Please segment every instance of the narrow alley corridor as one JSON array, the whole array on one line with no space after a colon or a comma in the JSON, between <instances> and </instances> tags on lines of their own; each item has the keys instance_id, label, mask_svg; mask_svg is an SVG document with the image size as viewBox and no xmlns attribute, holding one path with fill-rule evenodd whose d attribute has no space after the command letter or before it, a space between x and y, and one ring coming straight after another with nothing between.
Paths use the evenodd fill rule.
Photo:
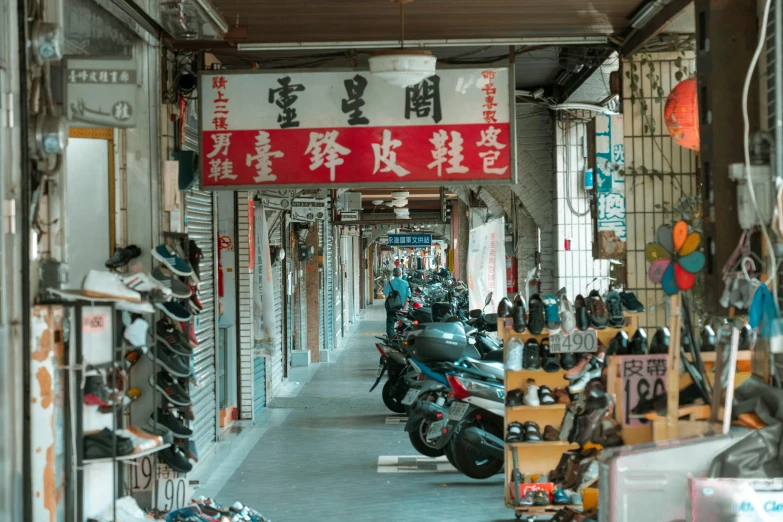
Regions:
<instances>
[{"instance_id":1,"label":"narrow alley corridor","mask_svg":"<svg viewBox=\"0 0 783 522\"><path fill-rule=\"evenodd\" d=\"M295 381L306 372L312 377L295 396L275 398L259 421L270 426L217 494L217 500L229 503L240 497L276 522L317 520L321 522L368 521L483 521L513 520L513 513L503 506L502 474L485 481L476 481L459 474L446 464L438 466L449 471L396 472L396 466L383 466L388 472L379 472L379 457L416 456L402 424L387 424L387 418L396 417L383 404L379 388L368 394L379 362L373 336L383 331L385 314L382 304L375 304L353 331L342 350L335 352L337 362L320 364L314 373L305 370L293 371L290 380Z\"/></svg>"}]
</instances>

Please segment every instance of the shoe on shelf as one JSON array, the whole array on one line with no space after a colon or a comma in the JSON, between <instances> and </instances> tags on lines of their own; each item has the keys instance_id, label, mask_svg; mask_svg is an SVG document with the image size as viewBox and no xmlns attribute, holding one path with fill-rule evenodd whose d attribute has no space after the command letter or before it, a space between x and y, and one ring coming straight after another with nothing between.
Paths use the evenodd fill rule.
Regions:
<instances>
[{"instance_id":1,"label":"shoe on shelf","mask_svg":"<svg viewBox=\"0 0 783 522\"><path fill-rule=\"evenodd\" d=\"M623 307L630 313L640 313L645 311L645 309L641 302L639 301L633 292L628 291L624 291L619 294Z\"/></svg>"},{"instance_id":2,"label":"shoe on shelf","mask_svg":"<svg viewBox=\"0 0 783 522\"><path fill-rule=\"evenodd\" d=\"M565 404L567 405L571 403L570 395L565 387L557 387L554 391L554 395L558 404Z\"/></svg>"},{"instance_id":3,"label":"shoe on shelf","mask_svg":"<svg viewBox=\"0 0 783 522\"><path fill-rule=\"evenodd\" d=\"M125 284L128 288L141 293L149 293L156 292L161 294L162 298L166 299L170 298L172 294L171 289L166 286L160 281L156 280L153 276L142 273L132 273L122 277L123 284Z\"/></svg>"},{"instance_id":4,"label":"shoe on shelf","mask_svg":"<svg viewBox=\"0 0 783 522\"><path fill-rule=\"evenodd\" d=\"M557 298L549 293L543 300L545 317L546 319L546 326L547 332L551 335L558 333L561 329L561 325Z\"/></svg>"},{"instance_id":5,"label":"shoe on shelf","mask_svg":"<svg viewBox=\"0 0 783 522\"><path fill-rule=\"evenodd\" d=\"M518 422L511 422L508 424L507 431L506 442L512 443L517 442L523 442L523 429L522 425Z\"/></svg>"},{"instance_id":6,"label":"shoe on shelf","mask_svg":"<svg viewBox=\"0 0 783 522\"><path fill-rule=\"evenodd\" d=\"M574 309L575 313L576 328L581 331L584 331L590 328L590 323L588 313L588 309L584 297L580 294L576 296Z\"/></svg>"},{"instance_id":7,"label":"shoe on shelf","mask_svg":"<svg viewBox=\"0 0 783 522\"><path fill-rule=\"evenodd\" d=\"M542 339L541 343L539 344L542 366L545 371L549 373L554 373L559 371L561 367L560 362L556 354L551 353L549 339Z\"/></svg>"},{"instance_id":8,"label":"shoe on shelf","mask_svg":"<svg viewBox=\"0 0 783 522\"><path fill-rule=\"evenodd\" d=\"M583 471L581 477L581 481L579 485L578 490L582 490L587 487L588 487L598 478L599 472L599 464L597 460L592 459L587 466ZM573 502L573 496L572 499Z\"/></svg>"},{"instance_id":9,"label":"shoe on shelf","mask_svg":"<svg viewBox=\"0 0 783 522\"><path fill-rule=\"evenodd\" d=\"M497 313L499 318L504 318L512 317L514 307L512 302L506 297L503 297L498 305Z\"/></svg>"},{"instance_id":10,"label":"shoe on shelf","mask_svg":"<svg viewBox=\"0 0 783 522\"><path fill-rule=\"evenodd\" d=\"M175 326L162 317L156 324L156 339L176 354L186 356L193 356L193 350L188 341L183 338L184 334L178 330Z\"/></svg>"},{"instance_id":11,"label":"shoe on shelf","mask_svg":"<svg viewBox=\"0 0 783 522\"><path fill-rule=\"evenodd\" d=\"M190 366L182 360L182 356L177 355L171 351L163 344L158 344L147 352L148 357L158 365L167 371L173 376L185 378L189 377L190 373Z\"/></svg>"},{"instance_id":12,"label":"shoe on shelf","mask_svg":"<svg viewBox=\"0 0 783 522\"><path fill-rule=\"evenodd\" d=\"M629 355L629 341L627 333L625 331L621 330L610 340L609 345L605 353L606 357L614 355Z\"/></svg>"},{"instance_id":13,"label":"shoe on shelf","mask_svg":"<svg viewBox=\"0 0 783 522\"><path fill-rule=\"evenodd\" d=\"M85 384L83 398L84 403L88 405L101 406L111 406L111 393L102 377L97 375L90 375L85 378Z\"/></svg>"},{"instance_id":14,"label":"shoe on shelf","mask_svg":"<svg viewBox=\"0 0 783 522\"><path fill-rule=\"evenodd\" d=\"M530 332L535 335L541 334L544 328L545 324L544 318L545 306L539 294L534 294L530 299L528 306L528 319L527 326Z\"/></svg>"},{"instance_id":15,"label":"shoe on shelf","mask_svg":"<svg viewBox=\"0 0 783 522\"><path fill-rule=\"evenodd\" d=\"M572 381L568 388L569 393L574 394L584 391L588 383L593 379L598 378L602 375L603 369L603 364L597 356L591 359L591 364L588 365L588 369L578 378L576 380ZM596 363L593 361L599 361Z\"/></svg>"},{"instance_id":16,"label":"shoe on shelf","mask_svg":"<svg viewBox=\"0 0 783 522\"><path fill-rule=\"evenodd\" d=\"M509 391L506 395L506 400L505 398L506 405L510 407L519 406L523 405L523 400L524 396L522 391L518 389L514 389Z\"/></svg>"},{"instance_id":17,"label":"shoe on shelf","mask_svg":"<svg viewBox=\"0 0 783 522\"><path fill-rule=\"evenodd\" d=\"M135 445L132 439L121 435L118 431L115 435L108 427L96 432L87 434L83 437L84 449L84 459L96 459L118 457L129 455L133 453L135 449Z\"/></svg>"},{"instance_id":18,"label":"shoe on shelf","mask_svg":"<svg viewBox=\"0 0 783 522\"><path fill-rule=\"evenodd\" d=\"M172 252L166 244L161 244L151 251L152 256L163 264L176 275L184 277L190 276L193 272L191 266L179 256Z\"/></svg>"},{"instance_id":19,"label":"shoe on shelf","mask_svg":"<svg viewBox=\"0 0 783 522\"><path fill-rule=\"evenodd\" d=\"M621 297L619 293L615 291L609 291L606 296L605 305L608 317L608 323L611 328L622 328L625 323L625 318L623 314Z\"/></svg>"},{"instance_id":20,"label":"shoe on shelf","mask_svg":"<svg viewBox=\"0 0 783 522\"><path fill-rule=\"evenodd\" d=\"M652 340L649 345L649 354L668 354L670 339L670 333L667 327L661 327L655 333Z\"/></svg>"},{"instance_id":21,"label":"shoe on shelf","mask_svg":"<svg viewBox=\"0 0 783 522\"><path fill-rule=\"evenodd\" d=\"M577 359L574 353L567 352L560 354L560 365L563 370L569 370L574 367L577 363Z\"/></svg>"},{"instance_id":22,"label":"shoe on shelf","mask_svg":"<svg viewBox=\"0 0 783 522\"><path fill-rule=\"evenodd\" d=\"M560 435L559 431L550 425L546 425L544 431L543 435L544 441L558 441Z\"/></svg>"},{"instance_id":23,"label":"shoe on shelf","mask_svg":"<svg viewBox=\"0 0 783 522\"><path fill-rule=\"evenodd\" d=\"M570 499L571 505L581 505L583 504L583 500L581 496L577 493L575 492L570 495Z\"/></svg>"},{"instance_id":24,"label":"shoe on shelf","mask_svg":"<svg viewBox=\"0 0 783 522\"><path fill-rule=\"evenodd\" d=\"M118 430L118 434L120 434L131 439L134 443L135 447L133 453L137 454L147 452L164 445L163 437L148 433L139 428L131 426L125 429Z\"/></svg>"},{"instance_id":25,"label":"shoe on shelf","mask_svg":"<svg viewBox=\"0 0 783 522\"><path fill-rule=\"evenodd\" d=\"M607 312L606 307L597 290L592 290L588 296L586 303L591 325L597 329L602 329L606 327L609 321L609 318Z\"/></svg>"},{"instance_id":26,"label":"shoe on shelf","mask_svg":"<svg viewBox=\"0 0 783 522\"><path fill-rule=\"evenodd\" d=\"M559 297L559 313L562 331L565 335L569 335L575 331L577 326L574 307L563 292Z\"/></svg>"},{"instance_id":27,"label":"shoe on shelf","mask_svg":"<svg viewBox=\"0 0 783 522\"><path fill-rule=\"evenodd\" d=\"M147 426L157 429L162 430L164 429L169 431L176 437L182 439L191 439L194 433L182 423L171 410L161 408L157 408L157 416L154 412L147 421Z\"/></svg>"},{"instance_id":28,"label":"shoe on shelf","mask_svg":"<svg viewBox=\"0 0 783 522\"><path fill-rule=\"evenodd\" d=\"M539 489L535 491L533 505L538 506L546 506L550 505L550 500L549 493L543 489Z\"/></svg>"},{"instance_id":29,"label":"shoe on shelf","mask_svg":"<svg viewBox=\"0 0 783 522\"><path fill-rule=\"evenodd\" d=\"M191 406L191 401L189 395L177 382L174 378L165 371L159 371L155 376L150 376L150 383L159 391L165 395L168 401L177 406Z\"/></svg>"},{"instance_id":30,"label":"shoe on shelf","mask_svg":"<svg viewBox=\"0 0 783 522\"><path fill-rule=\"evenodd\" d=\"M189 285L183 282L168 270L165 267L159 266L152 271L151 276L165 287L169 289L172 296L178 299L186 299L191 297L192 291Z\"/></svg>"},{"instance_id":31,"label":"shoe on shelf","mask_svg":"<svg viewBox=\"0 0 783 522\"><path fill-rule=\"evenodd\" d=\"M189 262L195 276L200 280L200 263L203 257L203 252L194 239L190 239L188 243Z\"/></svg>"},{"instance_id":32,"label":"shoe on shelf","mask_svg":"<svg viewBox=\"0 0 783 522\"><path fill-rule=\"evenodd\" d=\"M134 347L142 347L147 345L147 334L149 327L149 323L145 320L141 318L137 318L130 324L124 328L123 335L124 339Z\"/></svg>"},{"instance_id":33,"label":"shoe on shelf","mask_svg":"<svg viewBox=\"0 0 783 522\"><path fill-rule=\"evenodd\" d=\"M116 269L126 265L133 259L141 255L141 251L137 245L129 245L128 246L115 248L113 255L105 262L105 266L110 269Z\"/></svg>"},{"instance_id":34,"label":"shoe on shelf","mask_svg":"<svg viewBox=\"0 0 783 522\"><path fill-rule=\"evenodd\" d=\"M588 354L582 356L576 364L564 374L564 378L572 381L579 378L586 370L587 366L592 358L592 355Z\"/></svg>"},{"instance_id":35,"label":"shoe on shelf","mask_svg":"<svg viewBox=\"0 0 783 522\"><path fill-rule=\"evenodd\" d=\"M571 498L563 489L559 489L559 488L554 491L553 496L553 500L555 505L567 505L571 504Z\"/></svg>"},{"instance_id":36,"label":"shoe on shelf","mask_svg":"<svg viewBox=\"0 0 783 522\"><path fill-rule=\"evenodd\" d=\"M630 340L629 353L636 355L642 355L647 353L647 336L646 332L643 328L639 328L634 333Z\"/></svg>"},{"instance_id":37,"label":"shoe on shelf","mask_svg":"<svg viewBox=\"0 0 783 522\"><path fill-rule=\"evenodd\" d=\"M173 470L179 473L187 473L191 471L193 466L188 460L187 456L175 445L174 445L159 452L158 454L161 460Z\"/></svg>"},{"instance_id":38,"label":"shoe on shelf","mask_svg":"<svg viewBox=\"0 0 783 522\"><path fill-rule=\"evenodd\" d=\"M526 329L526 319L527 309L525 301L521 294L522 293L517 293L514 299L514 305L512 313L512 318L513 328L516 333L523 333Z\"/></svg>"},{"instance_id":39,"label":"shoe on shelf","mask_svg":"<svg viewBox=\"0 0 783 522\"><path fill-rule=\"evenodd\" d=\"M141 303L141 295L137 292L126 287L123 283L121 278L115 273L96 270L90 270L84 279L81 292L82 296L113 299L137 303Z\"/></svg>"},{"instance_id":40,"label":"shoe on shelf","mask_svg":"<svg viewBox=\"0 0 783 522\"><path fill-rule=\"evenodd\" d=\"M525 343L524 347L522 365L524 369L531 370L537 370L541 368L540 349L539 343L534 338L530 338Z\"/></svg>"},{"instance_id":41,"label":"shoe on shelf","mask_svg":"<svg viewBox=\"0 0 783 522\"><path fill-rule=\"evenodd\" d=\"M554 396L550 388L545 385L543 385L539 388L538 393L539 397L539 401L541 405L551 405L556 403Z\"/></svg>"},{"instance_id":42,"label":"shoe on shelf","mask_svg":"<svg viewBox=\"0 0 783 522\"><path fill-rule=\"evenodd\" d=\"M519 506L532 506L534 502L535 493L532 489L528 489L525 493L523 497L519 501Z\"/></svg>"},{"instance_id":43,"label":"shoe on shelf","mask_svg":"<svg viewBox=\"0 0 783 522\"><path fill-rule=\"evenodd\" d=\"M167 302L161 302L155 303L155 306L170 318L176 321L188 321L191 319L192 315L190 311L179 303L175 301L171 301Z\"/></svg>"},{"instance_id":44,"label":"shoe on shelf","mask_svg":"<svg viewBox=\"0 0 783 522\"><path fill-rule=\"evenodd\" d=\"M538 393L540 388L534 383L536 382L532 379L528 379L527 386L524 394L523 403L528 406L537 407L541 404Z\"/></svg>"},{"instance_id":45,"label":"shoe on shelf","mask_svg":"<svg viewBox=\"0 0 783 522\"><path fill-rule=\"evenodd\" d=\"M542 442L542 436L538 424L532 421L528 421L524 423L524 434L525 442Z\"/></svg>"}]
</instances>

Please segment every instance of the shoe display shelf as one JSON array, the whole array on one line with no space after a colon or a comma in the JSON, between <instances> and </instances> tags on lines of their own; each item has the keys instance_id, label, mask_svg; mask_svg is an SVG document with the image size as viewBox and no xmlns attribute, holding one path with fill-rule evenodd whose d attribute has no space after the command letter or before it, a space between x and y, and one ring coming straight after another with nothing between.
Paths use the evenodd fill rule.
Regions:
<instances>
[{"instance_id":1,"label":"shoe display shelf","mask_svg":"<svg viewBox=\"0 0 783 522\"><path fill-rule=\"evenodd\" d=\"M519 471L526 476L535 473L548 473L557 467L563 453L567 451L579 449L579 444L565 441L542 441L538 442L506 442L505 475L505 505L515 511L516 518L531 521L548 519L559 510L565 507L569 507L575 510L582 510L582 505L556 505L540 506L518 505L513 494L514 485L513 474L514 469L512 447L516 449ZM512 422L524 423L530 421L536 422L542 431L546 425L550 425L559 431L568 405L560 403L549 405L532 406L524 405L505 407L504 436L508 433L508 425ZM538 387L544 385L553 390L568 385L569 381L565 379L566 370L561 369L555 372L546 372L543 368L534 370L505 371L505 392L507 396L510 390L522 390L523 394L527 392L527 383L531 378ZM527 331L521 334L515 332L511 327L510 318L508 323L502 318L498 319L498 334L505 347L509 347L509 341L513 338L519 339L523 344L531 338L539 342L548 338L549 334L545 332L537 335ZM610 341L621 331L625 331L630 337L639 326L636 314L626 314L624 328L608 328L595 330L599 345L608 346Z\"/></svg>"}]
</instances>

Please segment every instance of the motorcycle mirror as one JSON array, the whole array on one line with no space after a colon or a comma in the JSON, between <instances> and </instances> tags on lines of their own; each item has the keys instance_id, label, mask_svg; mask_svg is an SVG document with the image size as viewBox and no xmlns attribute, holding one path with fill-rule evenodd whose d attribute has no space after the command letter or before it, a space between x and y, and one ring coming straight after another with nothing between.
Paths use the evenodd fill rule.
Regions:
<instances>
[{"instance_id":1,"label":"motorcycle mirror","mask_svg":"<svg viewBox=\"0 0 783 522\"><path fill-rule=\"evenodd\" d=\"M492 300L493 294L493 292L489 292L485 300L485 306L489 304Z\"/></svg>"},{"instance_id":2,"label":"motorcycle mirror","mask_svg":"<svg viewBox=\"0 0 783 522\"><path fill-rule=\"evenodd\" d=\"M480 318L482 314L482 311L478 309L473 309L475 310L470 310L469 315L472 319Z\"/></svg>"}]
</instances>

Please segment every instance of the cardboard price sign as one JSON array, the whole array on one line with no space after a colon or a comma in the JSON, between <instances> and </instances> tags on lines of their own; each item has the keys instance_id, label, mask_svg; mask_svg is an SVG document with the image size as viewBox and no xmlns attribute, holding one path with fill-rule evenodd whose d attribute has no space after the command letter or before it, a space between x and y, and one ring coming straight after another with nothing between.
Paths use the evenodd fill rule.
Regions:
<instances>
[{"instance_id":1,"label":"cardboard price sign","mask_svg":"<svg viewBox=\"0 0 783 522\"><path fill-rule=\"evenodd\" d=\"M589 330L585 331L575 331L566 337L560 332L549 336L550 346L551 353L587 353L596 352L598 347L597 335L595 330Z\"/></svg>"},{"instance_id":2,"label":"cardboard price sign","mask_svg":"<svg viewBox=\"0 0 783 522\"><path fill-rule=\"evenodd\" d=\"M668 354L663 354L646 355L621 356L621 378L622 384L623 426L637 427L644 424L643 420L634 416L633 411L642 401L649 400L658 395L666 393L667 387L668 365Z\"/></svg>"}]
</instances>

